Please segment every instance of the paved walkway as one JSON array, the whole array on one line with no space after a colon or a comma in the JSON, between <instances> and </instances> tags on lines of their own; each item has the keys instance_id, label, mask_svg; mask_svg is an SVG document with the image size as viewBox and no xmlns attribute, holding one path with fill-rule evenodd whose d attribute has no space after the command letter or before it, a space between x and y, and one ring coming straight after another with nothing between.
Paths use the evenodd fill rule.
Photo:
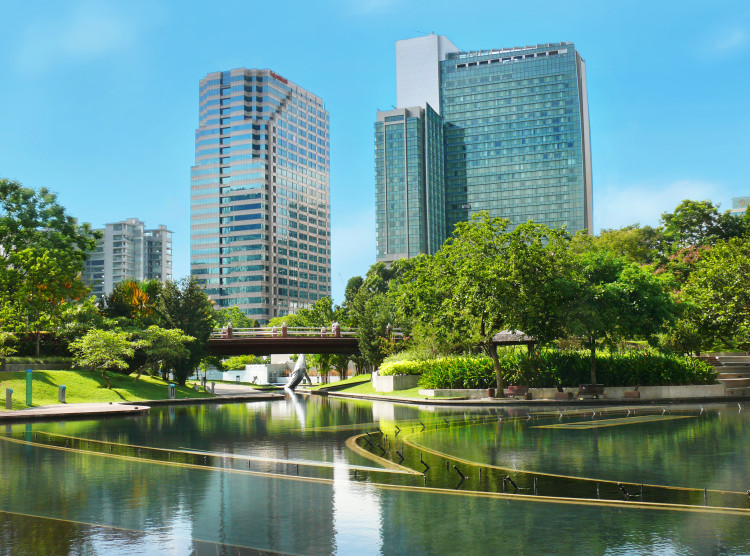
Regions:
<instances>
[{"instance_id":1,"label":"paved walkway","mask_svg":"<svg viewBox=\"0 0 750 556\"><path fill-rule=\"evenodd\" d=\"M0 411L0 421L13 421L37 419L49 419L59 417L86 416L99 416L136 414L150 411L150 407L142 403L138 405L113 403L79 403L75 404L59 404L35 407L12 411Z\"/></svg>"},{"instance_id":2,"label":"paved walkway","mask_svg":"<svg viewBox=\"0 0 750 556\"><path fill-rule=\"evenodd\" d=\"M248 386L223 383L216 383L216 397L168 399L158 400L146 400L138 402L108 403L82 403L60 404L36 407L12 411L0 410L0 422L32 420L37 419L45 419L50 420L77 417L96 417L134 415L148 412L152 406L169 405L183 405L213 403L235 403L241 401L255 401L284 399L284 395L272 392L256 390Z\"/></svg>"}]
</instances>

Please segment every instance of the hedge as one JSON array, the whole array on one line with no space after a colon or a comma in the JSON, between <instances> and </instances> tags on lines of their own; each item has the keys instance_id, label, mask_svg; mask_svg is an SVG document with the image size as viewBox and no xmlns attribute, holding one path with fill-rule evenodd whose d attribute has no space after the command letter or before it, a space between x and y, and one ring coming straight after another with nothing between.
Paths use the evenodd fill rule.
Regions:
<instances>
[{"instance_id":1,"label":"hedge","mask_svg":"<svg viewBox=\"0 0 750 556\"><path fill-rule=\"evenodd\" d=\"M673 355L644 352L615 352L597 354L597 382L609 386L633 386L711 384L715 383L717 374L713 367L698 359ZM590 357L589 352L545 350L529 354L525 352L508 352L500 354L500 363L506 384L539 387L576 386L590 382ZM495 386L495 376L492 360L487 356L458 356L419 361L389 361L382 364L378 374L422 374L419 385L425 388L486 388Z\"/></svg>"}]
</instances>

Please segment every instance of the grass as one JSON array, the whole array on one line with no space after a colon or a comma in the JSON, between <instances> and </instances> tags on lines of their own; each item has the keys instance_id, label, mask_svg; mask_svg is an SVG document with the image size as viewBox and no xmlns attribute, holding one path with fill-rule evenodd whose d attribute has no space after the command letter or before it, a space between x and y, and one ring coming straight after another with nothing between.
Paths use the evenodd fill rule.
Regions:
<instances>
[{"instance_id":1,"label":"grass","mask_svg":"<svg viewBox=\"0 0 750 556\"><path fill-rule=\"evenodd\" d=\"M369 383L371 380L371 374L367 373L354 376L354 377L343 380L332 382L325 384L321 384L308 388L311 390L316 390L333 386L348 385L355 385L365 383Z\"/></svg>"},{"instance_id":2,"label":"grass","mask_svg":"<svg viewBox=\"0 0 750 556\"><path fill-rule=\"evenodd\" d=\"M362 374L348 379L324 385L318 385L309 389L316 390L330 386L335 386L346 385L346 388L336 388L336 393L350 393L384 397L427 398L418 394L420 387L416 387L409 389L385 393L376 391L371 383L371 374Z\"/></svg>"},{"instance_id":3,"label":"grass","mask_svg":"<svg viewBox=\"0 0 750 556\"><path fill-rule=\"evenodd\" d=\"M32 386L32 407L58 404L58 386L66 385L66 403L98 403L168 399L168 382L156 377L142 376L137 382L134 375L130 376L109 372L112 389L106 389L106 382L100 372L95 372L80 370L54 370L50 371L34 371ZM5 392L7 387L13 389L13 410L26 408L26 372L8 372L0 374L0 408L5 409ZM190 398L211 397L209 393L195 391L188 387L177 386L177 398Z\"/></svg>"},{"instance_id":4,"label":"grass","mask_svg":"<svg viewBox=\"0 0 750 556\"><path fill-rule=\"evenodd\" d=\"M377 392L371 382L367 381L342 390L337 390L337 393L348 393L363 394L384 397L398 397L423 399L429 396L421 396L418 391L419 391L420 387L415 387L410 389L393 391L394 392Z\"/></svg>"}]
</instances>

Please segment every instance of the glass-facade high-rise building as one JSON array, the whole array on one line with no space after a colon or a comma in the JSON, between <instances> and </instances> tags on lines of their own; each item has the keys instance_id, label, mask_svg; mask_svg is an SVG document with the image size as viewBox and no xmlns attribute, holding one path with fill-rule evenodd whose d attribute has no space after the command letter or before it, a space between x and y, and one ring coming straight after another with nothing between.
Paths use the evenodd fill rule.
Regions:
<instances>
[{"instance_id":1,"label":"glass-facade high-rise building","mask_svg":"<svg viewBox=\"0 0 750 556\"><path fill-rule=\"evenodd\" d=\"M295 312L330 294L330 274L329 117L321 99L269 69L240 69L211 73L200 81L200 118L195 140L195 162L191 174L191 273L203 284L218 308L234 306L264 324L272 317Z\"/></svg>"},{"instance_id":2,"label":"glass-facade high-rise building","mask_svg":"<svg viewBox=\"0 0 750 556\"><path fill-rule=\"evenodd\" d=\"M439 117L442 128L442 174L445 222L444 234L437 246L451 233L456 223L467 220L476 212L487 211L493 216L508 218L513 226L529 220L553 226L565 225L570 232L592 229L592 179L585 63L571 42L480 51L463 52L443 36L429 35L397 42L396 49L398 108L428 107L439 98ZM381 112L376 127L376 172L378 261L389 262L401 256L413 256L419 252L399 253L391 249L386 237L399 235L395 228L401 226L402 234L411 235L411 228L398 221L391 222L385 209L390 207L384 196L399 183L391 184L381 151ZM433 253L435 248L429 246L420 252Z\"/></svg>"},{"instance_id":3,"label":"glass-facade high-rise building","mask_svg":"<svg viewBox=\"0 0 750 556\"><path fill-rule=\"evenodd\" d=\"M439 248L445 236L442 129L440 118L428 103L425 108L407 108L378 113L378 120L375 125L376 148L375 153L376 164L377 216L378 241L377 248L378 261L390 263L399 258L407 258L422 253L433 253Z\"/></svg>"}]
</instances>

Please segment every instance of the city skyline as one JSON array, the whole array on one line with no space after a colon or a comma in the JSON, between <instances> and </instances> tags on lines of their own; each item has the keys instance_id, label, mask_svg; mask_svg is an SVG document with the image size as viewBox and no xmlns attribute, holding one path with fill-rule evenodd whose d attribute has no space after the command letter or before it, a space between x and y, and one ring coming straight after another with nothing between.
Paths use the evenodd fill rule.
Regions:
<instances>
[{"instance_id":1,"label":"city skyline","mask_svg":"<svg viewBox=\"0 0 750 556\"><path fill-rule=\"evenodd\" d=\"M323 98L331 115L331 178L332 283L334 300L341 303L346 279L363 274L375 259L372 124L377 110L388 110L395 102L394 41L436 32L467 50L570 40L583 55L587 65L594 182L594 231L633 223L656 224L660 213L673 209L682 198L709 199L731 209L731 198L748 195L745 130L750 120L743 92L750 83L747 73L750 39L750 7L739 1L709 7L700 2L660 3L633 2L612 7L584 1L572 8L541 1L531 15L522 7L480 2L457 14L448 2L415 3L331 1L309 6L293 2L274 7L229 1L227 11L269 21L283 11L284 24L256 28L251 41L242 33L205 32L209 28L224 29L222 15L199 2L91 2L7 4L2 24L0 66L9 85L0 92L0 175L21 181L27 187L52 189L72 215L97 227L135 215L146 222L162 222L174 231L174 277L189 274L189 167L193 162L197 80L217 68L270 67ZM404 12L420 14L418 18L393 17Z\"/></svg>"}]
</instances>

